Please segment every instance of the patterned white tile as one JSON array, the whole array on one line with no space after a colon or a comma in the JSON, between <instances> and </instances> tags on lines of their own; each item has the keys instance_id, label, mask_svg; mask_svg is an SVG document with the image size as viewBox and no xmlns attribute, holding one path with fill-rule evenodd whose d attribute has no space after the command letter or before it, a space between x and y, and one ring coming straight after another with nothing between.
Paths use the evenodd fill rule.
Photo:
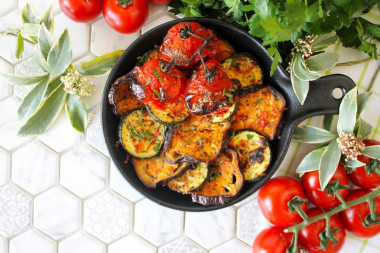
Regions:
<instances>
[{"instance_id":1,"label":"patterned white tile","mask_svg":"<svg viewBox=\"0 0 380 253\"><path fill-rule=\"evenodd\" d=\"M25 252L34 253L54 253L55 251L56 243L49 238L35 231L31 230L30 230L20 235L19 235L11 240L10 241L9 249L9 253L21 253Z\"/></svg>"},{"instance_id":2,"label":"patterned white tile","mask_svg":"<svg viewBox=\"0 0 380 253\"><path fill-rule=\"evenodd\" d=\"M105 185L105 181L108 168L107 159L85 144L82 144L72 149L61 157L61 163L60 180L61 184L80 197L84 198L102 189Z\"/></svg>"},{"instance_id":3,"label":"patterned white tile","mask_svg":"<svg viewBox=\"0 0 380 253\"><path fill-rule=\"evenodd\" d=\"M185 233L188 237L194 241L207 249L213 248L217 245L222 243L232 237L234 233L235 211L233 207L228 207L216 211L204 212L186 212L185 229Z\"/></svg>"},{"instance_id":4,"label":"patterned white tile","mask_svg":"<svg viewBox=\"0 0 380 253\"><path fill-rule=\"evenodd\" d=\"M144 33L153 28L159 25L176 19L173 15L169 14L165 14L160 17L149 22L145 24L142 28L142 33Z\"/></svg>"},{"instance_id":5,"label":"patterned white tile","mask_svg":"<svg viewBox=\"0 0 380 253\"><path fill-rule=\"evenodd\" d=\"M155 19L159 16L163 14L166 10L167 6L164 4L156 4L148 2L149 10L148 18L147 19L146 23L147 23Z\"/></svg>"},{"instance_id":6,"label":"patterned white tile","mask_svg":"<svg viewBox=\"0 0 380 253\"><path fill-rule=\"evenodd\" d=\"M105 245L81 233L77 233L72 236L71 236L59 243L58 250L58 252L63 253L84 252L98 253L102 253L105 252Z\"/></svg>"},{"instance_id":7,"label":"patterned white tile","mask_svg":"<svg viewBox=\"0 0 380 253\"><path fill-rule=\"evenodd\" d=\"M158 252L161 253L174 253L178 252L187 253L203 253L206 251L189 240L185 238L180 238L178 239L160 247Z\"/></svg>"},{"instance_id":8,"label":"patterned white tile","mask_svg":"<svg viewBox=\"0 0 380 253\"><path fill-rule=\"evenodd\" d=\"M184 214L182 211L178 211L161 206L147 199L144 199L136 204L135 209L135 224L134 228L135 232L147 240L154 244L158 246L163 244L175 238L181 234L183 229L183 218Z\"/></svg>"},{"instance_id":9,"label":"patterned white tile","mask_svg":"<svg viewBox=\"0 0 380 253\"><path fill-rule=\"evenodd\" d=\"M7 247L8 249L8 243L6 239L1 236L0 237L0 252L8 252Z\"/></svg>"},{"instance_id":10,"label":"patterned white tile","mask_svg":"<svg viewBox=\"0 0 380 253\"><path fill-rule=\"evenodd\" d=\"M140 36L140 31L135 33L126 35L124 34L120 34L115 31L108 26L104 19L100 19L94 23L93 22L91 33L91 52L98 56L108 53L115 50L124 50L136 39Z\"/></svg>"},{"instance_id":11,"label":"patterned white tile","mask_svg":"<svg viewBox=\"0 0 380 253\"><path fill-rule=\"evenodd\" d=\"M237 239L233 239L211 250L210 253L218 253L233 252L246 253L250 253L252 252L252 248L246 244Z\"/></svg>"},{"instance_id":12,"label":"patterned white tile","mask_svg":"<svg viewBox=\"0 0 380 253\"><path fill-rule=\"evenodd\" d=\"M80 203L78 199L75 196L60 188L55 187L40 195L35 199L34 206L34 226L51 237L56 240L60 239L75 231L79 225Z\"/></svg>"},{"instance_id":13,"label":"patterned white tile","mask_svg":"<svg viewBox=\"0 0 380 253\"><path fill-rule=\"evenodd\" d=\"M108 156L109 154L104 138L101 122L100 107L100 105L97 105L89 111L89 115L88 116L89 120L89 124L86 133L86 139L88 143L98 150L104 154Z\"/></svg>"},{"instance_id":14,"label":"patterned white tile","mask_svg":"<svg viewBox=\"0 0 380 253\"><path fill-rule=\"evenodd\" d=\"M1 148L0 149L0 186L6 183L9 179L10 160L10 156L6 151Z\"/></svg>"},{"instance_id":15,"label":"patterned white tile","mask_svg":"<svg viewBox=\"0 0 380 253\"><path fill-rule=\"evenodd\" d=\"M19 233L26 229L30 224L31 201L29 197L15 187L11 185L5 185L0 188L0 235L6 237L10 237Z\"/></svg>"},{"instance_id":16,"label":"patterned white tile","mask_svg":"<svg viewBox=\"0 0 380 253\"><path fill-rule=\"evenodd\" d=\"M32 3L34 6L36 10L38 16L41 17L45 10L51 6L53 6L53 10L55 14L56 13L60 11L58 0L18 0L18 6L20 10L28 3Z\"/></svg>"},{"instance_id":17,"label":"patterned white tile","mask_svg":"<svg viewBox=\"0 0 380 253\"><path fill-rule=\"evenodd\" d=\"M16 7L17 5L17 1L15 0L8 0L10 1L6 1L2 3L2 7L0 11L0 16L1 16L8 12L12 9Z\"/></svg>"},{"instance_id":18,"label":"patterned white tile","mask_svg":"<svg viewBox=\"0 0 380 253\"><path fill-rule=\"evenodd\" d=\"M2 79L0 77L0 99L1 101L4 97L5 98L11 94L11 85L10 85ZM0 71L11 73L12 72L12 66L7 62L1 58L0 59Z\"/></svg>"},{"instance_id":19,"label":"patterned white tile","mask_svg":"<svg viewBox=\"0 0 380 253\"><path fill-rule=\"evenodd\" d=\"M130 230L132 226L132 204L110 191L105 191L85 201L84 206L84 229L89 233L101 240L107 243L118 239L127 234Z\"/></svg>"},{"instance_id":20,"label":"patterned white tile","mask_svg":"<svg viewBox=\"0 0 380 253\"><path fill-rule=\"evenodd\" d=\"M237 214L237 237L241 240L249 245L253 244L254 239L257 235L264 227L267 223L266 219L265 219L260 210L257 201L257 192L252 197L251 201L246 204L238 209Z\"/></svg>"},{"instance_id":21,"label":"patterned white tile","mask_svg":"<svg viewBox=\"0 0 380 253\"><path fill-rule=\"evenodd\" d=\"M156 251L155 247L148 242L133 234L132 234L110 244L108 248L108 253L125 253L127 248L131 253L133 252L154 253L156 252Z\"/></svg>"},{"instance_id":22,"label":"patterned white tile","mask_svg":"<svg viewBox=\"0 0 380 253\"><path fill-rule=\"evenodd\" d=\"M37 194L53 185L53 184L57 182L57 173L58 157L56 153L35 142L32 142L13 153L12 158L12 180L17 184L32 194Z\"/></svg>"}]
</instances>

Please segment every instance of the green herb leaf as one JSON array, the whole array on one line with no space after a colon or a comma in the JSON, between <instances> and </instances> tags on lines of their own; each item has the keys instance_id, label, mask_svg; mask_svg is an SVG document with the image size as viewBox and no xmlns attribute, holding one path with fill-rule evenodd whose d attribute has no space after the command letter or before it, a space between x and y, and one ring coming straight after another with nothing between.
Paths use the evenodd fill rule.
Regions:
<instances>
[{"instance_id":1,"label":"green herb leaf","mask_svg":"<svg viewBox=\"0 0 380 253\"><path fill-rule=\"evenodd\" d=\"M340 160L341 154L341 150L337 142L338 141L332 140L328 145L321 158L321 160L319 166L319 180L321 185L321 189L324 190L328 183L331 178L335 172L338 166Z\"/></svg>"},{"instance_id":2,"label":"green herb leaf","mask_svg":"<svg viewBox=\"0 0 380 253\"><path fill-rule=\"evenodd\" d=\"M95 58L88 62L84 63L82 63L80 67L76 70L81 74L87 76L100 76L109 74L109 73L121 55L124 51L122 50L117 50L112 52Z\"/></svg>"},{"instance_id":3,"label":"green herb leaf","mask_svg":"<svg viewBox=\"0 0 380 253\"><path fill-rule=\"evenodd\" d=\"M45 79L48 75L39 76L35 76L16 74L8 73L4 72L0 72L0 76L8 83L12 85L21 85L19 86L33 85L38 83Z\"/></svg>"},{"instance_id":4,"label":"green herb leaf","mask_svg":"<svg viewBox=\"0 0 380 253\"><path fill-rule=\"evenodd\" d=\"M359 119L356 124L355 129L355 134L358 138L360 140L364 140L368 138L372 132L372 128L373 129L372 125L368 123L362 119Z\"/></svg>"},{"instance_id":5,"label":"green herb leaf","mask_svg":"<svg viewBox=\"0 0 380 253\"><path fill-rule=\"evenodd\" d=\"M325 50L327 48L336 44L339 38L338 37L335 33L330 33L326 34L321 34L315 37L312 43L312 49L314 53Z\"/></svg>"},{"instance_id":6,"label":"green herb leaf","mask_svg":"<svg viewBox=\"0 0 380 253\"><path fill-rule=\"evenodd\" d=\"M294 71L291 71L290 76L291 74L291 80L293 89L301 105L303 105L306 99L309 89L309 81L302 80L295 76Z\"/></svg>"},{"instance_id":7,"label":"green herb leaf","mask_svg":"<svg viewBox=\"0 0 380 253\"><path fill-rule=\"evenodd\" d=\"M156 100L160 100L161 99L161 95L160 92L155 89L152 91L158 96L156 97L153 96L154 99Z\"/></svg>"},{"instance_id":8,"label":"green herb leaf","mask_svg":"<svg viewBox=\"0 0 380 253\"><path fill-rule=\"evenodd\" d=\"M364 150L361 152L362 154L371 158L380 160L380 145L375 145L371 146L366 146Z\"/></svg>"},{"instance_id":9,"label":"green herb leaf","mask_svg":"<svg viewBox=\"0 0 380 253\"><path fill-rule=\"evenodd\" d=\"M40 27L38 39L38 44L41 55L44 59L46 62L49 53L53 44L54 44L54 40L52 36L43 23Z\"/></svg>"},{"instance_id":10,"label":"green herb leaf","mask_svg":"<svg viewBox=\"0 0 380 253\"><path fill-rule=\"evenodd\" d=\"M88 114L87 109L84 103L83 102L77 95L73 94L69 94L68 97L65 107L66 113L69 119L71 124L74 129L81 133L83 133L87 127L88 121Z\"/></svg>"},{"instance_id":11,"label":"green herb leaf","mask_svg":"<svg viewBox=\"0 0 380 253\"><path fill-rule=\"evenodd\" d=\"M310 71L306 66L306 64L300 53L296 53L294 57L294 63L292 69L292 70L297 78L301 80L310 81L315 80L321 77L321 74L317 73L318 72Z\"/></svg>"},{"instance_id":12,"label":"green herb leaf","mask_svg":"<svg viewBox=\"0 0 380 253\"><path fill-rule=\"evenodd\" d=\"M364 111L367 105L369 100L372 93L370 92L364 92L357 95L357 113L356 118L358 119Z\"/></svg>"},{"instance_id":13,"label":"green herb leaf","mask_svg":"<svg viewBox=\"0 0 380 253\"><path fill-rule=\"evenodd\" d=\"M43 14L41 19L40 24L44 24L48 31L52 34L53 34L54 28L54 15L53 8L51 5Z\"/></svg>"},{"instance_id":14,"label":"green herb leaf","mask_svg":"<svg viewBox=\"0 0 380 253\"><path fill-rule=\"evenodd\" d=\"M281 57L279 52L276 46L272 45L268 50L268 54L269 56L273 56L273 61L271 65L270 75L272 76L276 70L279 63L280 61L281 63Z\"/></svg>"},{"instance_id":15,"label":"green herb leaf","mask_svg":"<svg viewBox=\"0 0 380 253\"><path fill-rule=\"evenodd\" d=\"M53 45L48 55L47 62L47 69L48 71L53 77L58 76L65 72L65 71L71 63L72 53L70 41L69 36L67 29L66 28L59 38Z\"/></svg>"},{"instance_id":16,"label":"green herb leaf","mask_svg":"<svg viewBox=\"0 0 380 253\"><path fill-rule=\"evenodd\" d=\"M334 119L334 115L324 115L323 120L323 128L327 130L331 130L332 124Z\"/></svg>"},{"instance_id":17,"label":"green herb leaf","mask_svg":"<svg viewBox=\"0 0 380 253\"><path fill-rule=\"evenodd\" d=\"M33 53L34 61L40 68L42 70L45 72L47 72L46 66L47 68L47 63L43 56L41 51L39 45L35 45L34 50L34 55Z\"/></svg>"},{"instance_id":18,"label":"green herb leaf","mask_svg":"<svg viewBox=\"0 0 380 253\"><path fill-rule=\"evenodd\" d=\"M182 78L182 76L177 74L169 74L174 77Z\"/></svg>"},{"instance_id":19,"label":"green herb leaf","mask_svg":"<svg viewBox=\"0 0 380 253\"><path fill-rule=\"evenodd\" d=\"M53 91L57 89L57 87L61 85L62 83L61 79L59 78L62 76L57 76L59 77L56 77L49 81L44 97L45 100Z\"/></svg>"},{"instance_id":20,"label":"green herb leaf","mask_svg":"<svg viewBox=\"0 0 380 253\"><path fill-rule=\"evenodd\" d=\"M324 71L329 69L333 67L337 63L339 58L339 54L332 52L324 52L326 53L322 53L315 55L311 56L305 60L306 65L309 70L314 71Z\"/></svg>"},{"instance_id":21,"label":"green herb leaf","mask_svg":"<svg viewBox=\"0 0 380 253\"><path fill-rule=\"evenodd\" d=\"M144 84L144 86L148 86L150 84L151 80L151 78L147 79L149 80Z\"/></svg>"},{"instance_id":22,"label":"green herb leaf","mask_svg":"<svg viewBox=\"0 0 380 253\"><path fill-rule=\"evenodd\" d=\"M153 73L156 77L158 79L162 82L163 82L163 79L162 78L159 74L157 70L158 69L155 69L152 71Z\"/></svg>"},{"instance_id":23,"label":"green herb leaf","mask_svg":"<svg viewBox=\"0 0 380 253\"><path fill-rule=\"evenodd\" d=\"M297 127L293 135L294 139L301 142L306 143L315 144L320 143L324 143L332 140L338 137L337 136L337 135L332 133L329 131L319 128L311 126L303 126L301 127Z\"/></svg>"},{"instance_id":24,"label":"green herb leaf","mask_svg":"<svg viewBox=\"0 0 380 253\"><path fill-rule=\"evenodd\" d=\"M41 103L44 97L47 88L49 77L47 74L44 79L43 79L25 96L20 105L17 112L19 121L23 122L29 118L35 111Z\"/></svg>"},{"instance_id":25,"label":"green herb leaf","mask_svg":"<svg viewBox=\"0 0 380 253\"><path fill-rule=\"evenodd\" d=\"M19 136L31 136L41 134L47 130L58 116L59 113L63 107L66 100L67 93L63 89L63 84L62 84L56 88L39 107L35 112L23 125L19 130L18 133Z\"/></svg>"},{"instance_id":26,"label":"green herb leaf","mask_svg":"<svg viewBox=\"0 0 380 253\"><path fill-rule=\"evenodd\" d=\"M356 121L357 105L357 87L355 87L355 88L348 92L344 97L340 105L339 113L339 117L337 125L337 131L338 133L342 132L353 133Z\"/></svg>"},{"instance_id":27,"label":"green herb leaf","mask_svg":"<svg viewBox=\"0 0 380 253\"><path fill-rule=\"evenodd\" d=\"M371 173L375 173L379 175L380 175L380 161L375 159L371 161L366 164L365 165L366 173L367 175Z\"/></svg>"},{"instance_id":28,"label":"green herb leaf","mask_svg":"<svg viewBox=\"0 0 380 253\"><path fill-rule=\"evenodd\" d=\"M21 14L22 23L24 24L29 23L33 24L37 24L38 22L37 14L35 9L33 5L34 4L28 3L23 7Z\"/></svg>"},{"instance_id":29,"label":"green herb leaf","mask_svg":"<svg viewBox=\"0 0 380 253\"><path fill-rule=\"evenodd\" d=\"M309 154L305 156L299 165L296 171L297 173L302 174L306 172L318 170L319 169L319 165L323 154L327 147L325 146L318 149L311 151Z\"/></svg>"},{"instance_id":30,"label":"green herb leaf","mask_svg":"<svg viewBox=\"0 0 380 253\"><path fill-rule=\"evenodd\" d=\"M366 165L366 164L361 162L357 160L350 160L345 163L347 167L352 168L361 167Z\"/></svg>"},{"instance_id":31,"label":"green herb leaf","mask_svg":"<svg viewBox=\"0 0 380 253\"><path fill-rule=\"evenodd\" d=\"M40 26L39 24L35 24L25 23L20 29L20 33L24 36L29 36L33 41L33 42L37 43L37 37L39 32Z\"/></svg>"},{"instance_id":32,"label":"green herb leaf","mask_svg":"<svg viewBox=\"0 0 380 253\"><path fill-rule=\"evenodd\" d=\"M15 58L18 59L22 58L22 55L24 51L24 40L21 34L22 33L18 33L17 36L16 48L15 53Z\"/></svg>"},{"instance_id":33,"label":"green herb leaf","mask_svg":"<svg viewBox=\"0 0 380 253\"><path fill-rule=\"evenodd\" d=\"M247 134L247 139L249 140L253 138L254 136L250 134Z\"/></svg>"}]
</instances>

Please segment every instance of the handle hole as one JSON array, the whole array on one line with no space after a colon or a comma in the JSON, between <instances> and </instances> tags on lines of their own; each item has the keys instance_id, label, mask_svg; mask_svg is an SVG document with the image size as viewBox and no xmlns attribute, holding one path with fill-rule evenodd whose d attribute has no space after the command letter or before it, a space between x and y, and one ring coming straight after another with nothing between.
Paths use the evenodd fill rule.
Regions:
<instances>
[{"instance_id":1,"label":"handle hole","mask_svg":"<svg viewBox=\"0 0 380 253\"><path fill-rule=\"evenodd\" d=\"M332 95L334 99L338 100L342 98L344 94L344 90L341 88L337 88L339 87L333 89L335 90L332 91Z\"/></svg>"}]
</instances>

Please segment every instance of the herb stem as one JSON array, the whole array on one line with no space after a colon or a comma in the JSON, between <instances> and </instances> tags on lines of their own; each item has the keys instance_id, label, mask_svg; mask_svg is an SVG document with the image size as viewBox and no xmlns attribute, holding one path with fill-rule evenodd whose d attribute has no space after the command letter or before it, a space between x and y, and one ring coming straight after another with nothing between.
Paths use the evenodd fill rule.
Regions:
<instances>
[{"instance_id":1,"label":"herb stem","mask_svg":"<svg viewBox=\"0 0 380 253\"><path fill-rule=\"evenodd\" d=\"M375 82L378 76L379 76L380 70L380 64L377 68L377 69L372 79L371 80L370 84L367 90L369 92L372 90L375 84Z\"/></svg>"},{"instance_id":2,"label":"herb stem","mask_svg":"<svg viewBox=\"0 0 380 253\"><path fill-rule=\"evenodd\" d=\"M18 30L12 30L10 31L2 31L1 30L0 35L6 36L7 35L17 37L18 35L19 34L15 32ZM36 43L31 40L27 38L26 39L23 35L24 42L25 41L29 43L34 45Z\"/></svg>"},{"instance_id":3,"label":"herb stem","mask_svg":"<svg viewBox=\"0 0 380 253\"><path fill-rule=\"evenodd\" d=\"M344 62L342 63L338 63L334 66L350 66L358 64L367 62L368 61L375 59L373 58L368 58L364 59L355 61ZM380 55L377 56L379 59Z\"/></svg>"}]
</instances>

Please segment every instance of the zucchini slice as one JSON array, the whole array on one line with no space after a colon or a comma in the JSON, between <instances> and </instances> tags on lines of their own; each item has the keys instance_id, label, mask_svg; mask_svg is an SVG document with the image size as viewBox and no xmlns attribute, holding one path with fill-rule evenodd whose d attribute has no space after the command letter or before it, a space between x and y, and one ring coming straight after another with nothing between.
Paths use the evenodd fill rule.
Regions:
<instances>
[{"instance_id":1,"label":"zucchini slice","mask_svg":"<svg viewBox=\"0 0 380 253\"><path fill-rule=\"evenodd\" d=\"M209 175L209 173L208 165L202 162L197 164L193 165L187 169L185 173L180 176L176 177L168 182L167 185L169 188L175 191L179 192L183 194L187 194L192 191L196 190L202 186L205 182Z\"/></svg>"},{"instance_id":2,"label":"zucchini slice","mask_svg":"<svg viewBox=\"0 0 380 253\"><path fill-rule=\"evenodd\" d=\"M163 125L153 120L146 110L142 108L142 109L133 110L128 113L121 119L119 127L119 135L120 141L125 150L133 156L139 158L149 158L154 156L158 154L163 144L165 138L165 134L166 126Z\"/></svg>"},{"instance_id":3,"label":"zucchini slice","mask_svg":"<svg viewBox=\"0 0 380 253\"><path fill-rule=\"evenodd\" d=\"M191 115L185 122L169 130L166 137L164 149L164 156L166 161L172 164L186 161L193 163L203 162L208 163L216 158L226 143L228 130L230 127L230 122L218 123L213 124L200 117Z\"/></svg>"},{"instance_id":4,"label":"zucchini slice","mask_svg":"<svg viewBox=\"0 0 380 253\"><path fill-rule=\"evenodd\" d=\"M266 170L271 160L271 151L267 141L265 137L253 131L242 131L237 134L230 139L229 145L237 151L239 155L239 164L243 171L245 181L255 181L261 177L261 176Z\"/></svg>"},{"instance_id":5,"label":"zucchini slice","mask_svg":"<svg viewBox=\"0 0 380 253\"><path fill-rule=\"evenodd\" d=\"M261 85L263 82L263 74L262 70L252 55L245 53L240 53L225 59L222 64L221 67L234 84L239 88L246 87L252 85Z\"/></svg>"},{"instance_id":6,"label":"zucchini slice","mask_svg":"<svg viewBox=\"0 0 380 253\"><path fill-rule=\"evenodd\" d=\"M166 108L162 109L153 107L148 107L150 106L146 105L146 109L153 119L164 125L175 125L184 121L188 118L189 114L190 114L185 105L184 100L183 98L179 98L177 102L173 103L167 103Z\"/></svg>"},{"instance_id":7,"label":"zucchini slice","mask_svg":"<svg viewBox=\"0 0 380 253\"><path fill-rule=\"evenodd\" d=\"M165 185L168 181L186 171L188 166L187 167L188 163L176 164L171 165L165 162L163 158L163 153L161 152L159 156L154 157L146 159L132 158L131 161L138 176L141 181L149 188L154 188L160 185Z\"/></svg>"},{"instance_id":8,"label":"zucchini slice","mask_svg":"<svg viewBox=\"0 0 380 253\"><path fill-rule=\"evenodd\" d=\"M273 88L268 86L265 86L257 91L241 97L239 101L240 105L238 109L231 119L231 129L236 131L243 130L253 130L265 136L269 140L273 140L279 131L282 119L283 111L285 110L286 102L283 96Z\"/></svg>"},{"instance_id":9,"label":"zucchini slice","mask_svg":"<svg viewBox=\"0 0 380 253\"><path fill-rule=\"evenodd\" d=\"M239 105L237 102L228 107L224 108L223 108L211 113L204 116L204 118L208 121L212 123L221 123L230 120L235 112L236 112Z\"/></svg>"},{"instance_id":10,"label":"zucchini slice","mask_svg":"<svg viewBox=\"0 0 380 253\"><path fill-rule=\"evenodd\" d=\"M208 180L199 190L192 192L192 201L206 206L224 204L228 202L233 199L233 197L237 196L243 187L244 177L239 167L238 163L238 156L236 151L230 149L226 149L217 159L210 164L210 176Z\"/></svg>"},{"instance_id":11,"label":"zucchini slice","mask_svg":"<svg viewBox=\"0 0 380 253\"><path fill-rule=\"evenodd\" d=\"M116 114L121 116L131 110L138 109L144 107L144 104L139 100L137 98L131 90L129 78L125 75L116 80L112 85L109 91L108 96L109 103L114 106L113 111Z\"/></svg>"}]
</instances>

